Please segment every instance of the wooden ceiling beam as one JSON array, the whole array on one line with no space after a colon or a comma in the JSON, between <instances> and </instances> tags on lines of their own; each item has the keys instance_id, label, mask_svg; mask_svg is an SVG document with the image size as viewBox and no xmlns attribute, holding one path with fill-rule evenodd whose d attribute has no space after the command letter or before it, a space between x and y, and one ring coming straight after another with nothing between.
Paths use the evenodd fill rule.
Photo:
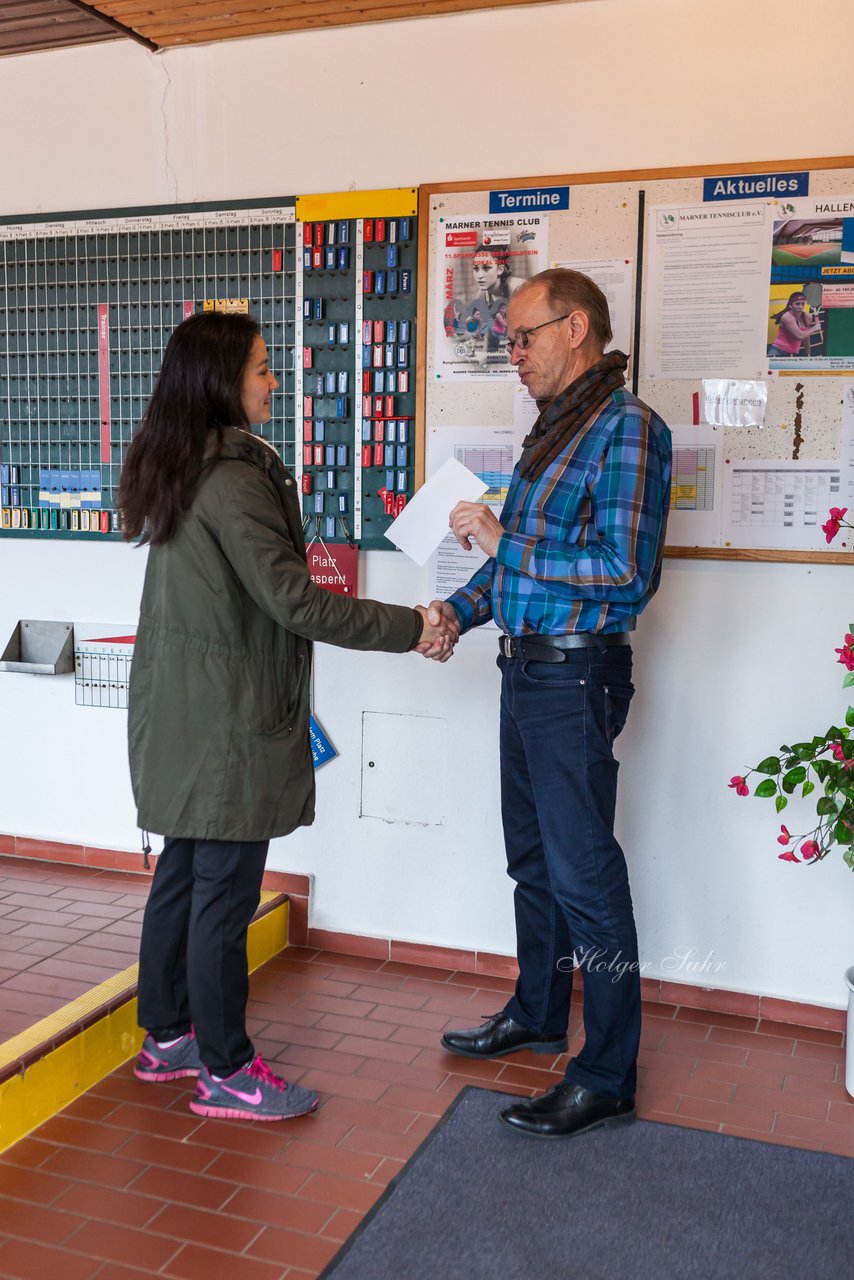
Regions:
<instances>
[{"instance_id":1,"label":"wooden ceiling beam","mask_svg":"<svg viewBox=\"0 0 854 1280\"><path fill-rule=\"evenodd\" d=\"M102 9L121 13L122 21L145 33L162 47L198 42L210 42L243 36L309 30L505 7L519 7L532 3L557 3L561 0L289 0L275 5L259 3L255 0L229 0L225 3L186 3L159 7L141 6L138 0L118 0L110 4L101 4Z\"/></svg>"},{"instance_id":2,"label":"wooden ceiling beam","mask_svg":"<svg viewBox=\"0 0 854 1280\"><path fill-rule=\"evenodd\" d=\"M104 12L102 8L86 3L82 0L66 0L66 2L76 9L87 14L96 21L108 26L118 34L131 39L147 48L154 53L159 51L158 45L151 39L132 27L125 25L112 16Z\"/></svg>"},{"instance_id":3,"label":"wooden ceiling beam","mask_svg":"<svg viewBox=\"0 0 854 1280\"><path fill-rule=\"evenodd\" d=\"M240 37L337 28L379 22L548 3L564 3L568 0L265 0L178 0L171 4L164 0L101 0L96 4L86 0L0 0L0 55L96 42L124 36L155 52L162 48L219 42Z\"/></svg>"}]
</instances>

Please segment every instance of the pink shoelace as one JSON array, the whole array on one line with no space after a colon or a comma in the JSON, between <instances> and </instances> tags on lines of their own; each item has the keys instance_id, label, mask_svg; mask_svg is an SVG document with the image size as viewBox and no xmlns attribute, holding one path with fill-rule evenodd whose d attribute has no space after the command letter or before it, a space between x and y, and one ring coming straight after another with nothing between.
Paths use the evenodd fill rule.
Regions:
<instances>
[{"instance_id":1,"label":"pink shoelace","mask_svg":"<svg viewBox=\"0 0 854 1280\"><path fill-rule=\"evenodd\" d=\"M288 1087L287 1081L276 1075L264 1061L262 1055L259 1053L247 1069L247 1074L257 1079L262 1083L282 1091Z\"/></svg>"}]
</instances>

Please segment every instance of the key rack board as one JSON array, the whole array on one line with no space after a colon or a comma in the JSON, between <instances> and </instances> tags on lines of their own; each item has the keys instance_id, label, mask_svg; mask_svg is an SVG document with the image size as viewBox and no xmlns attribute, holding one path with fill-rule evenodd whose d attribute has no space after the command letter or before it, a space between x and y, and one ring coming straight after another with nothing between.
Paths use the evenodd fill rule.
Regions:
<instances>
[{"instance_id":1,"label":"key rack board","mask_svg":"<svg viewBox=\"0 0 854 1280\"><path fill-rule=\"evenodd\" d=\"M383 533L415 488L415 319L417 284L417 190L410 189L37 215L0 219L0 537L119 539L118 482L124 453L149 398L169 334L183 319L203 309L248 311L258 319L280 387L272 419L261 430L294 473L300 490L307 537L391 549Z\"/></svg>"}]
</instances>

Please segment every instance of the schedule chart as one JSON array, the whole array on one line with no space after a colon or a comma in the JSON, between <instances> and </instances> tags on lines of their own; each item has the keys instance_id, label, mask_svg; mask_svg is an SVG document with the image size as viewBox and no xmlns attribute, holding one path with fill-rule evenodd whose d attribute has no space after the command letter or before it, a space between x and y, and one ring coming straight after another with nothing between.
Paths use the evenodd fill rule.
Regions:
<instances>
[{"instance_id":1,"label":"schedule chart","mask_svg":"<svg viewBox=\"0 0 854 1280\"><path fill-rule=\"evenodd\" d=\"M731 523L733 527L792 529L819 527L831 506L836 504L840 491L840 470L838 466L806 463L797 469L769 464L749 468L742 464L735 464L732 470Z\"/></svg>"},{"instance_id":2,"label":"schedule chart","mask_svg":"<svg viewBox=\"0 0 854 1280\"><path fill-rule=\"evenodd\" d=\"M673 451L673 491L672 504L675 509L700 511L713 510L715 503L714 483L715 479L714 446L700 447L676 447Z\"/></svg>"},{"instance_id":3,"label":"schedule chart","mask_svg":"<svg viewBox=\"0 0 854 1280\"><path fill-rule=\"evenodd\" d=\"M294 472L301 488L306 536L389 549L382 534L413 492L415 465L414 418L417 194L412 190L200 204L0 220L0 537L119 538L118 483L126 449L150 397L168 338L180 321L201 310L248 312L259 322L280 389L273 399L273 418L259 429Z\"/></svg>"}]
</instances>

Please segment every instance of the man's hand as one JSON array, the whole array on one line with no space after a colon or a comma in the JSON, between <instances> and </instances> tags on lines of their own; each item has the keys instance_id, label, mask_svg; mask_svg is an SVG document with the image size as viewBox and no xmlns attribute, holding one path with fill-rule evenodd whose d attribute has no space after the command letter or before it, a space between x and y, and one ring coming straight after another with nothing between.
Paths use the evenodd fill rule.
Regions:
<instances>
[{"instance_id":1,"label":"man's hand","mask_svg":"<svg viewBox=\"0 0 854 1280\"><path fill-rule=\"evenodd\" d=\"M421 638L415 650L425 657L442 662L451 657L460 635L460 626L458 616L451 605L441 600L434 600L426 610L423 606L416 606L417 611L423 616L424 624Z\"/></svg>"},{"instance_id":2,"label":"man's hand","mask_svg":"<svg viewBox=\"0 0 854 1280\"><path fill-rule=\"evenodd\" d=\"M494 515L490 507L484 504L463 501L456 504L450 515L449 524L460 545L466 550L472 550L471 539L475 541L488 557L494 556L504 528Z\"/></svg>"}]
</instances>

